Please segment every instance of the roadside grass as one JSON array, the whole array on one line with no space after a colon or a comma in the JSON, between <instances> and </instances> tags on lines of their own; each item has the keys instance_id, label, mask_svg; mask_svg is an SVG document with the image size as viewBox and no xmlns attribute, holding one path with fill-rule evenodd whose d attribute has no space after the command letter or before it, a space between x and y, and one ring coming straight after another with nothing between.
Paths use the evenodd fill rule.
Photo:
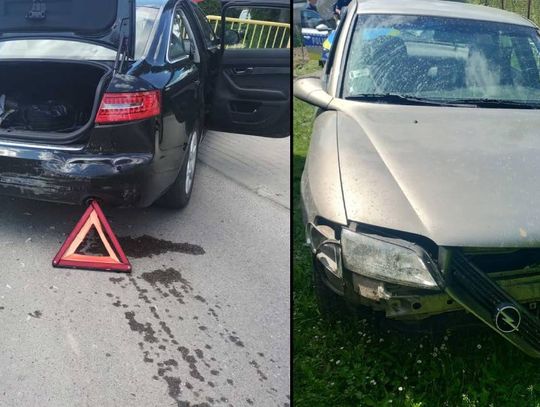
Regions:
<instances>
[{"instance_id":1,"label":"roadside grass","mask_svg":"<svg viewBox=\"0 0 540 407\"><path fill-rule=\"evenodd\" d=\"M317 57L308 51L306 54L308 55L310 59L304 63L300 61L295 64L295 70L294 72L295 76L300 76L312 73L317 71L321 69L318 64Z\"/></svg>"},{"instance_id":2,"label":"roadside grass","mask_svg":"<svg viewBox=\"0 0 540 407\"><path fill-rule=\"evenodd\" d=\"M300 180L308 148L315 109L294 98L293 105L293 240L293 384L294 404L299 407L332 406L495 406L515 406L540 407L540 360L530 359L490 330L455 330L435 336L407 334L378 329L368 320L338 321L332 324L322 320L317 309L311 282L310 255L305 247L300 205ZM317 70L317 65L310 62L294 73L298 75Z\"/></svg>"}]
</instances>

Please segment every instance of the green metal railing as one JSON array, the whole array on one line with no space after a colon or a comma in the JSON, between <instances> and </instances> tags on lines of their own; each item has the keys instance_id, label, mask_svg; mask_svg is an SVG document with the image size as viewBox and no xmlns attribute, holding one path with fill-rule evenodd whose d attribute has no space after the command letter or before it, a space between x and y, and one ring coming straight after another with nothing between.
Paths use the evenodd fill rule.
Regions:
<instances>
[{"instance_id":1,"label":"green metal railing","mask_svg":"<svg viewBox=\"0 0 540 407\"><path fill-rule=\"evenodd\" d=\"M235 30L241 34L241 42L233 47L242 48L290 48L290 24L276 22L226 17L227 29ZM207 18L213 26L215 32L219 33L221 29L221 16L208 15Z\"/></svg>"}]
</instances>

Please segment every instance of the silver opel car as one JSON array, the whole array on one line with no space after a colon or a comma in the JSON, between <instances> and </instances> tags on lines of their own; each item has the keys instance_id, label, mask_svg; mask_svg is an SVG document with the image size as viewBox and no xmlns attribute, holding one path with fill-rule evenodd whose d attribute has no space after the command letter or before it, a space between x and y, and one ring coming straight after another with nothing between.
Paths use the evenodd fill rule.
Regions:
<instances>
[{"instance_id":1,"label":"silver opel car","mask_svg":"<svg viewBox=\"0 0 540 407\"><path fill-rule=\"evenodd\" d=\"M540 33L534 24L518 15L487 7L437 0L354 0L344 12L322 78L301 77L294 82L294 95L318 108L302 182L301 192L307 240L313 254L315 287L321 309L327 312L337 309L338 301L369 307L392 319L406 321L426 319L437 315L468 312L531 356L540 357L540 80Z\"/></svg>"}]
</instances>

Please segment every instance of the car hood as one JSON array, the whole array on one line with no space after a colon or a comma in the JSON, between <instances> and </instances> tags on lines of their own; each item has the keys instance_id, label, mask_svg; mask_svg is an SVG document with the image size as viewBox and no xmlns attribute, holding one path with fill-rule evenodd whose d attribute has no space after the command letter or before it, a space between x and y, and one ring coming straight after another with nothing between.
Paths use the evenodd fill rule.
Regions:
<instances>
[{"instance_id":1,"label":"car hood","mask_svg":"<svg viewBox=\"0 0 540 407\"><path fill-rule=\"evenodd\" d=\"M56 0L52 1L46 0L0 0L0 41L15 39L27 39L34 38L80 40L98 44L116 50L119 46L123 32L129 40L128 57L133 57L135 26L135 0Z\"/></svg>"},{"instance_id":2,"label":"car hood","mask_svg":"<svg viewBox=\"0 0 540 407\"><path fill-rule=\"evenodd\" d=\"M348 220L418 234L429 238L439 245L481 247L518 246L539 246L540 240L540 111L530 110L387 105L342 101L338 115L338 146L343 196Z\"/></svg>"}]
</instances>

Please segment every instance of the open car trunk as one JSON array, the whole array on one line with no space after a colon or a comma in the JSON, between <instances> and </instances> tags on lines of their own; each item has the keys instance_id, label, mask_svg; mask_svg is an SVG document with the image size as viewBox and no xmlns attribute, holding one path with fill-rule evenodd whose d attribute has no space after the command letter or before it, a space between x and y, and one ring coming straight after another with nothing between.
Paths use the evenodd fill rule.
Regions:
<instances>
[{"instance_id":1,"label":"open car trunk","mask_svg":"<svg viewBox=\"0 0 540 407\"><path fill-rule=\"evenodd\" d=\"M75 62L65 61L59 62L27 61L0 61L0 138L20 139L61 143L69 142L84 135L85 130L91 128L101 97L102 91L111 71L106 65L90 62Z\"/></svg>"}]
</instances>

